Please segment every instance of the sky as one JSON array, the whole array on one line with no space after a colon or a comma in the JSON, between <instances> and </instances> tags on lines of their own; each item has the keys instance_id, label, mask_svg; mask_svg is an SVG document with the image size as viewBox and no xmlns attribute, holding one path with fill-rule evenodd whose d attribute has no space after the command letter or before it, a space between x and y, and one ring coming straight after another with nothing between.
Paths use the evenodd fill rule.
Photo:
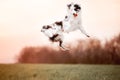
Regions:
<instances>
[{"instance_id":1,"label":"sky","mask_svg":"<svg viewBox=\"0 0 120 80\"><path fill-rule=\"evenodd\" d=\"M29 46L37 46L50 45L48 40L47 39L40 31L41 27L44 25L54 23L52 22L63 20L65 15L66 15L66 5L72 2L75 2L81 4L82 10L82 23L87 33L92 37L94 37L103 40L108 39L117 34L120 33L120 0L0 0L0 63L14 63L16 59L16 57L24 47ZM71 41L77 39L86 38L85 36L78 31L76 31L66 35L66 39L64 40L71 40Z\"/></svg>"}]
</instances>

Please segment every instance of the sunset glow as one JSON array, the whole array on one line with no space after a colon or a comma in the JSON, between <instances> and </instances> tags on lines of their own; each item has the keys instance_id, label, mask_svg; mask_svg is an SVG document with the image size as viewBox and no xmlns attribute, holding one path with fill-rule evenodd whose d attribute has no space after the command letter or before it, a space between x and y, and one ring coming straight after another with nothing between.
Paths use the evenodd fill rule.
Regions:
<instances>
[{"instance_id":1,"label":"sunset glow","mask_svg":"<svg viewBox=\"0 0 120 80\"><path fill-rule=\"evenodd\" d=\"M117 34L120 33L120 1L118 0L70 0L72 1L66 0L20 0L3 0L1 1L0 2L0 63L10 63L15 62L15 57L23 47L28 46L39 46L46 45L46 43L50 43L49 42L45 36L40 32L42 25L46 24L50 24L56 21L62 20L64 17L66 13L66 4L71 3L71 1L74 2L80 3L82 8L82 19L83 25L87 33L89 33L91 36L92 37L98 38L102 40L108 39ZM66 42L67 40L71 40L72 41L71 37L79 39L81 38L85 38L85 36L78 31L71 33L69 35L65 35L67 36ZM82 37L77 37L79 35Z\"/></svg>"}]
</instances>

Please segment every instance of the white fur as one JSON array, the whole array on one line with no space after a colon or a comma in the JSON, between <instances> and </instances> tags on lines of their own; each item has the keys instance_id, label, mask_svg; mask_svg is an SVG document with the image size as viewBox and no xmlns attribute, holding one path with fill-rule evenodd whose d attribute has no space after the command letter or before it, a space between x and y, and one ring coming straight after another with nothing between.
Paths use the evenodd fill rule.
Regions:
<instances>
[{"instance_id":1,"label":"white fur","mask_svg":"<svg viewBox=\"0 0 120 80\"><path fill-rule=\"evenodd\" d=\"M67 18L66 17L63 21L64 32L69 32L77 30L79 30L88 37L90 36L86 33L86 32L82 26L81 19L81 10L77 13L76 11L75 13L74 6L76 4L72 3L71 2L71 6L69 10L67 7L67 16L66 14ZM74 17L73 13L74 15L74 13L78 15L77 17ZM79 4L79 6L80 6L80 5Z\"/></svg>"},{"instance_id":2,"label":"white fur","mask_svg":"<svg viewBox=\"0 0 120 80\"><path fill-rule=\"evenodd\" d=\"M67 16L66 14L67 17L62 21L63 25L63 29L62 30L61 26L57 25L54 23L48 26L51 26L51 28L47 29L42 28L41 30L46 36L50 38L51 36L52 38L55 34L59 34L58 35L55 39L55 41L59 41L58 42L62 41L63 43L64 35L63 37L63 32L67 32L68 33L72 31L79 30L88 37L90 36L85 32L85 31L82 26L81 19L81 8L79 11L75 11L74 7L75 3L71 3L70 5L72 6L69 8L67 6ZM78 15L76 16L72 15L74 14ZM62 45L60 47L64 48L65 49Z\"/></svg>"}]
</instances>

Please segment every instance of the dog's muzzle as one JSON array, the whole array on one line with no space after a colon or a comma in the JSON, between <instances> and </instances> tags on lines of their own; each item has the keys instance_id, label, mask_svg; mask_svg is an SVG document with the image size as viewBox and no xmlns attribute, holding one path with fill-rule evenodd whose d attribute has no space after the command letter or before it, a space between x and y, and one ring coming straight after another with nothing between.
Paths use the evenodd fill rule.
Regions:
<instances>
[{"instance_id":1,"label":"dog's muzzle","mask_svg":"<svg viewBox=\"0 0 120 80\"><path fill-rule=\"evenodd\" d=\"M73 13L73 16L76 17L79 15L77 13Z\"/></svg>"}]
</instances>

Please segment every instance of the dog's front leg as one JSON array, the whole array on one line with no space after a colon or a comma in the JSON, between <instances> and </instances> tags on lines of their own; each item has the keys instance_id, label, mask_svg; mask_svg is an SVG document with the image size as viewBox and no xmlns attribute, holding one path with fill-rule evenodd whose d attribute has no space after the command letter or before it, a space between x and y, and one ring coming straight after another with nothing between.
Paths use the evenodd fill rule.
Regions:
<instances>
[{"instance_id":1,"label":"dog's front leg","mask_svg":"<svg viewBox=\"0 0 120 80\"><path fill-rule=\"evenodd\" d=\"M80 26L79 29L82 33L88 37L90 37L86 32L82 26Z\"/></svg>"}]
</instances>

